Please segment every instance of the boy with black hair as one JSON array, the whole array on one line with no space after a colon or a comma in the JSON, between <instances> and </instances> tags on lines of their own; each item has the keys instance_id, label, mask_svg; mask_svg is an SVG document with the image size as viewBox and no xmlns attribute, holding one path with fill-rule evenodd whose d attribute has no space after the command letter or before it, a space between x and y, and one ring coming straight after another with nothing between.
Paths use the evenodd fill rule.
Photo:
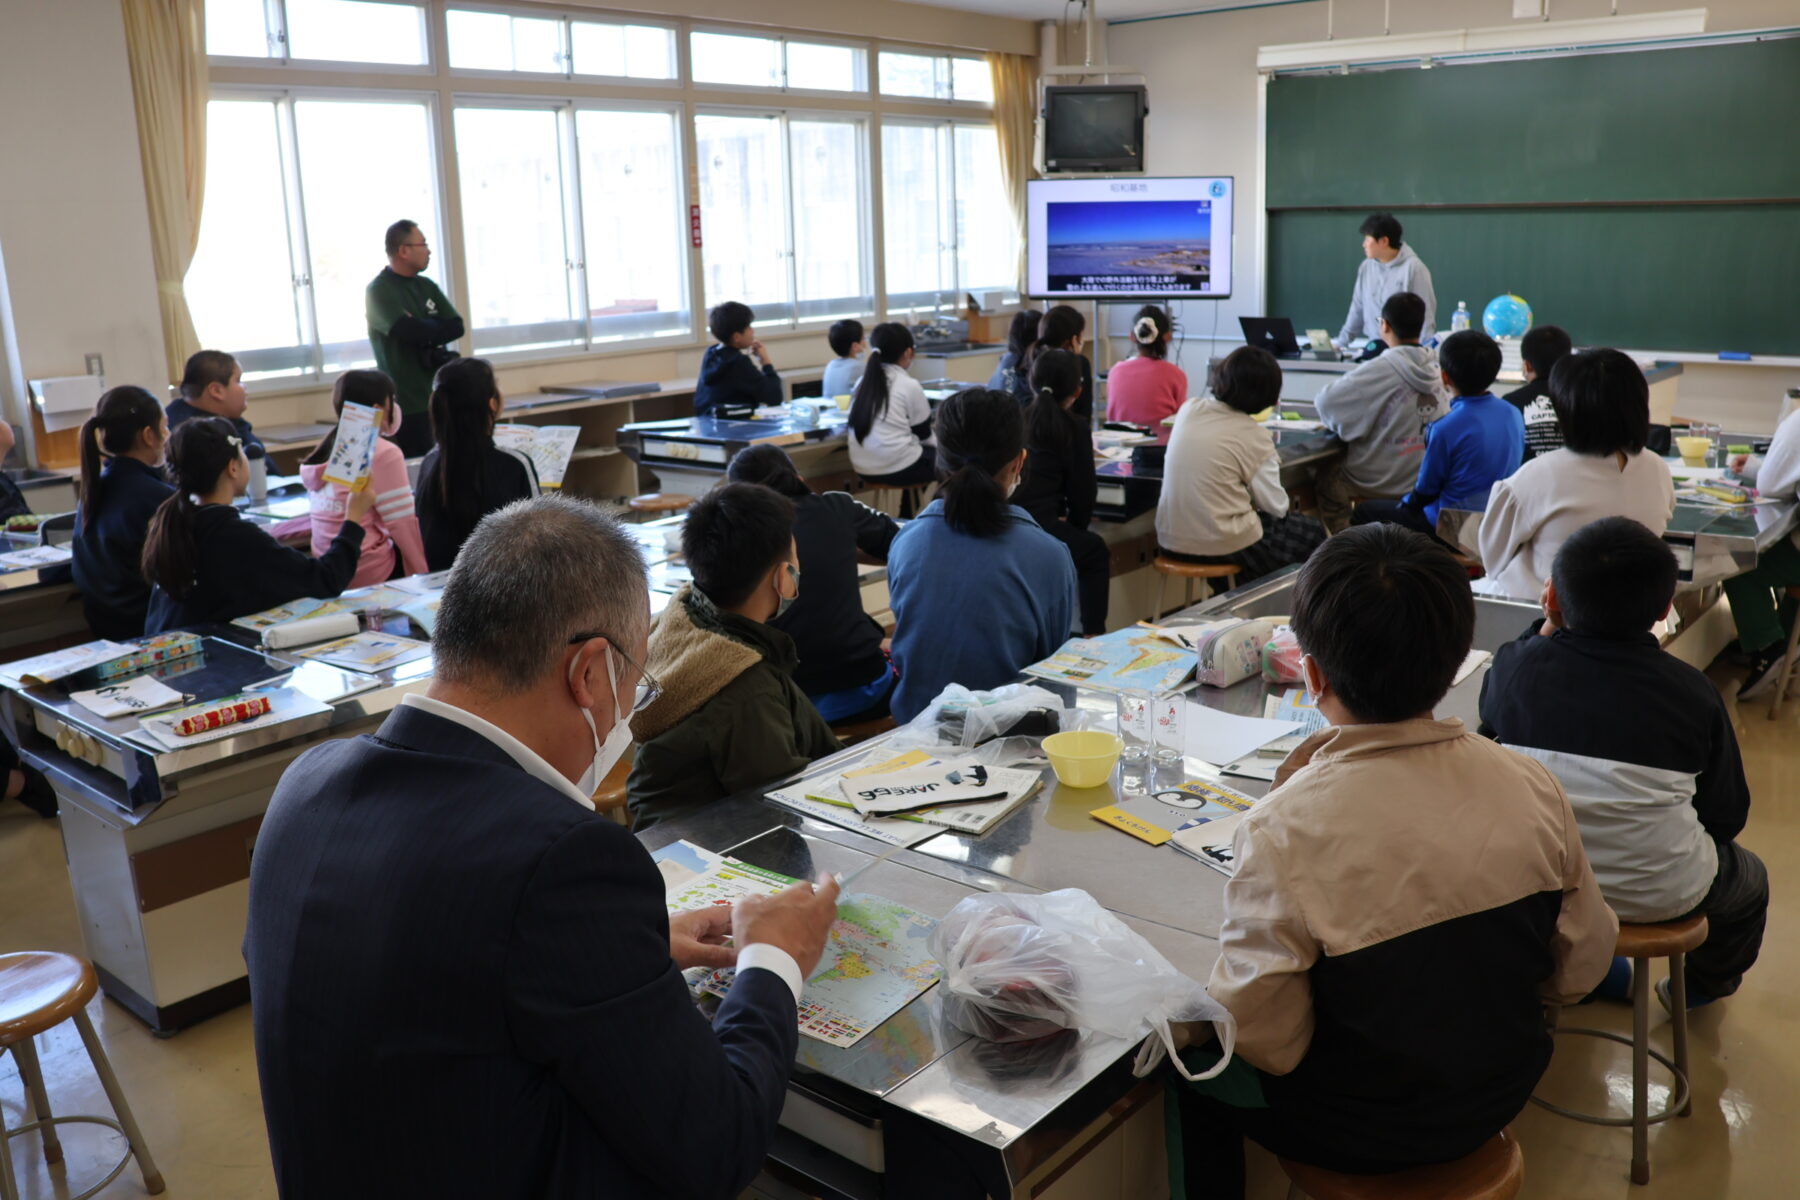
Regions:
<instances>
[{"instance_id":1,"label":"boy with black hair","mask_svg":"<svg viewBox=\"0 0 1800 1200\"><path fill-rule=\"evenodd\" d=\"M1497 651L1482 688L1482 731L1550 768L1568 793L1602 893L1622 921L1652 924L1704 913L1709 922L1708 940L1685 957L1688 1008L1734 993L1758 955L1766 919L1768 880L1763 863L1734 841L1746 823L1750 799L1729 708L1706 675L1664 651L1650 630L1671 608L1679 569L1669 545L1638 522L1613 516L1586 525L1563 544L1541 598L1545 619ZM1665 1007L1671 1004L1665 980L1656 989Z\"/></svg>"},{"instance_id":2,"label":"boy with black hair","mask_svg":"<svg viewBox=\"0 0 1800 1200\"><path fill-rule=\"evenodd\" d=\"M1365 219L1360 227L1364 260L1359 266L1347 319L1335 342L1341 349L1356 350L1365 340L1377 338L1382 308L1389 296L1405 291L1420 296L1426 307L1421 336L1429 340L1435 333L1435 298L1430 271L1410 246L1403 245L1401 223L1389 212L1376 212Z\"/></svg>"},{"instance_id":3,"label":"boy with black hair","mask_svg":"<svg viewBox=\"0 0 1800 1200\"><path fill-rule=\"evenodd\" d=\"M1417 480L1409 494L1397 501L1368 501L1355 507L1353 524L1396 523L1437 538L1440 511L1484 511L1493 484L1513 473L1521 464L1524 426L1518 410L1492 394L1490 388L1500 369L1501 353L1497 343L1484 332L1466 330L1451 334L1437 350L1441 380L1452 396L1449 412L1429 427Z\"/></svg>"},{"instance_id":4,"label":"boy with black hair","mask_svg":"<svg viewBox=\"0 0 1800 1200\"><path fill-rule=\"evenodd\" d=\"M832 324L827 331L828 342L836 357L825 366L822 382L822 396L828 400L838 396L852 394L863 369L862 357L866 349L864 325L855 319L842 319Z\"/></svg>"},{"instance_id":5,"label":"boy with black hair","mask_svg":"<svg viewBox=\"0 0 1800 1200\"><path fill-rule=\"evenodd\" d=\"M1595 987L1609 966L1618 926L1599 893L1565 794L1550 771L1434 714L1471 645L1476 613L1466 577L1447 550L1406 529L1377 526L1349 530L1322 545L1297 574L1292 621L1307 687L1330 726L1308 738L1283 762L1269 795L1242 818L1233 840L1234 873L1225 891L1219 954L1207 990L1237 1018L1237 1060L1218 1080L1178 1088L1190 1196L1242 1195L1241 1133L1281 1156L1338 1171L1375 1174L1461 1158L1516 1118L1552 1056L1544 1005L1574 1002ZM1195 1048L1183 1062L1205 1066L1209 1050ZM1209 1030L1195 1024L1180 1031L1196 1041Z\"/></svg>"},{"instance_id":6,"label":"boy with black hair","mask_svg":"<svg viewBox=\"0 0 1800 1200\"><path fill-rule=\"evenodd\" d=\"M169 433L190 419L213 416L228 420L242 441L245 457L252 460L266 457L267 451L246 417L247 394L242 382L241 366L233 355L219 350L200 350L187 359L179 386L179 396L165 407Z\"/></svg>"},{"instance_id":7,"label":"boy with black hair","mask_svg":"<svg viewBox=\"0 0 1800 1200\"><path fill-rule=\"evenodd\" d=\"M694 578L672 598L651 629L646 670L659 684L658 696L631 720L637 755L626 786L635 828L641 830L689 807L776 780L842 747L792 675L797 661L794 639L766 623L790 607L800 587L792 501L761 485L734 483L713 490L690 507L682 531L682 552Z\"/></svg>"},{"instance_id":8,"label":"boy with black hair","mask_svg":"<svg viewBox=\"0 0 1800 1200\"><path fill-rule=\"evenodd\" d=\"M716 343L705 351L694 396L695 414L725 417L749 417L758 406L776 406L785 402L781 381L753 327L754 310L739 302L729 301L713 307L708 314L709 330Z\"/></svg>"},{"instance_id":9,"label":"boy with black hair","mask_svg":"<svg viewBox=\"0 0 1800 1200\"><path fill-rule=\"evenodd\" d=\"M1314 399L1321 422L1345 444L1344 455L1314 472L1314 490L1323 523L1329 531L1339 532L1351 524L1352 498L1398 499L1418 477L1428 426L1443 413L1447 398L1434 352L1419 345L1426 314L1425 301L1411 291L1390 295L1381 308L1380 335L1388 350L1328 384Z\"/></svg>"},{"instance_id":10,"label":"boy with black hair","mask_svg":"<svg viewBox=\"0 0 1800 1200\"><path fill-rule=\"evenodd\" d=\"M1525 385L1505 395L1504 399L1520 409L1524 421L1525 437L1524 460L1562 448L1564 437L1549 395L1549 379L1556 365L1573 352L1572 340L1566 331L1555 325L1542 325L1531 328L1521 340L1520 347Z\"/></svg>"}]
</instances>

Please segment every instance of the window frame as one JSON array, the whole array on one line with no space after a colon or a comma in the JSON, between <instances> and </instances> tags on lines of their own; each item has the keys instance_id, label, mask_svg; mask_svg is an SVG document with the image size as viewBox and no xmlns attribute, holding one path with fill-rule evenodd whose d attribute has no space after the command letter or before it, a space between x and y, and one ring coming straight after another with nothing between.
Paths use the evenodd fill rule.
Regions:
<instances>
[{"instance_id":1,"label":"window frame","mask_svg":"<svg viewBox=\"0 0 1800 1200\"><path fill-rule=\"evenodd\" d=\"M954 96L954 68L951 64L958 59L986 63L981 55L958 52L952 48L925 46L891 41L883 39L871 42L871 92L878 97L896 103L931 105L950 105L962 110L992 113L992 100L959 99ZM880 55L888 52L937 59L948 73L945 85L951 93L949 97L911 95L882 91L880 84Z\"/></svg>"},{"instance_id":2,"label":"window frame","mask_svg":"<svg viewBox=\"0 0 1800 1200\"><path fill-rule=\"evenodd\" d=\"M356 364L373 363L372 348L364 355L357 348L371 346L366 336L359 341L325 342L321 336L313 273L312 240L306 211L295 105L304 101L415 104L424 108L428 138L432 144L434 212L426 215L440 232L447 227L444 162L434 149L441 144L442 132L436 91L298 86L280 87L228 84L211 85L207 100L269 102L275 108L287 242L298 324L304 339L298 345L232 350L246 373L266 376L251 383L273 388L297 383L318 384L327 380L326 361L335 359ZM448 296L455 284L453 255L445 254L434 276Z\"/></svg>"},{"instance_id":3,"label":"window frame","mask_svg":"<svg viewBox=\"0 0 1800 1200\"><path fill-rule=\"evenodd\" d=\"M872 67L875 42L863 40L785 31L773 32L760 28L694 21L687 24L681 46L685 69L682 79L697 91L753 95L837 99L852 98L872 100L877 95ZM781 82L773 87L700 80L692 74L692 37L696 34L714 34L722 36L759 38L777 43ZM796 87L788 83L788 47L790 43L848 48L860 54L856 72L861 82L857 88L846 90Z\"/></svg>"},{"instance_id":4,"label":"window frame","mask_svg":"<svg viewBox=\"0 0 1800 1200\"><path fill-rule=\"evenodd\" d=\"M425 62L417 64L295 57L291 54L287 6L290 0L261 0L265 15L265 30L273 48L278 44L282 53L259 57L250 56L206 54L209 67L290 71L294 70L372 73L419 77L435 77L439 68L434 56L436 38L434 23L442 9L436 0L369 0L365 1L419 10L421 14L421 46Z\"/></svg>"},{"instance_id":5,"label":"window frame","mask_svg":"<svg viewBox=\"0 0 1800 1200\"><path fill-rule=\"evenodd\" d=\"M640 87L680 90L687 84L681 23L655 17L595 10L525 8L515 5L484 3L479 0L451 0L439 4L429 0L434 14L442 14L444 32L444 73L452 80L489 80L544 84L552 81L605 86ZM449 48L448 16L451 11L466 11L557 22L560 26L558 51L565 67L559 72L458 67L452 63ZM610 75L575 72L572 26L578 22L587 24L655 27L669 32L674 58L674 74L668 78Z\"/></svg>"},{"instance_id":6,"label":"window frame","mask_svg":"<svg viewBox=\"0 0 1800 1200\"><path fill-rule=\"evenodd\" d=\"M939 160L938 170L942 188L937 203L946 238L937 248L941 273L947 261L952 283L935 291L896 293L889 289L884 296L888 313L910 314L955 306L965 292L993 286L960 279L962 249L955 218L958 195L958 167L954 136L958 126L991 127L992 123L960 116L932 117L904 114L882 115L883 136L889 125L934 129ZM1009 295L1017 295L1016 284L1001 284Z\"/></svg>"},{"instance_id":7,"label":"window frame","mask_svg":"<svg viewBox=\"0 0 1800 1200\"><path fill-rule=\"evenodd\" d=\"M878 288L873 240L873 165L871 125L877 120L875 114L858 110L803 109L769 105L696 103L689 117L695 134L694 204L700 204L698 161L698 119L706 115L773 118L778 122L782 166L783 226L787 299L781 304L760 303L757 307L757 324L782 327L782 332L794 332L828 324L844 315L857 316L881 310L882 290ZM859 272L869 296L802 301L798 295L798 286L791 123L793 119L855 124L858 129L858 180L865 202L859 212ZM705 248L703 243L695 262L701 285L696 307L698 317L707 303L704 286ZM813 311L801 312L809 304Z\"/></svg>"}]
</instances>

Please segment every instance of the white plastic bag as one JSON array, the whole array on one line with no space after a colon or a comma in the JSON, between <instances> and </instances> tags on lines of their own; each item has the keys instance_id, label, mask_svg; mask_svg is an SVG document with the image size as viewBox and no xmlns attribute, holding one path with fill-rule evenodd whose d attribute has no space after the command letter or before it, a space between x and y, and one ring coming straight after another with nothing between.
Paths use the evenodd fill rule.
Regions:
<instances>
[{"instance_id":1,"label":"white plastic bag","mask_svg":"<svg viewBox=\"0 0 1800 1200\"><path fill-rule=\"evenodd\" d=\"M1174 968L1153 946L1080 889L1065 889L1040 895L982 894L961 900L930 934L929 947L943 968L946 1016L961 1029L992 1041L1025 1041L1047 1036L1063 1028L1091 1030L1133 1042L1151 1034L1133 1069L1141 1077L1154 1069L1165 1053L1183 1076L1191 1080L1211 1078L1229 1064L1236 1033L1235 1019L1196 982ZM1202 1075L1190 1074L1176 1055L1170 1022L1212 1020L1223 1052L1218 1063Z\"/></svg>"}]
</instances>

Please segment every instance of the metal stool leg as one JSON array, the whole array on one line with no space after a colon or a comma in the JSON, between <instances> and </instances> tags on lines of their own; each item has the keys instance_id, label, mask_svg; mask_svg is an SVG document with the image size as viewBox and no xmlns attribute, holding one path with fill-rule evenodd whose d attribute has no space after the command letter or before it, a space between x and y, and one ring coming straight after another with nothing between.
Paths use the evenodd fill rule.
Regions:
<instances>
[{"instance_id":1,"label":"metal stool leg","mask_svg":"<svg viewBox=\"0 0 1800 1200\"><path fill-rule=\"evenodd\" d=\"M142 1174L146 1191L151 1194L160 1194L164 1189L164 1181L155 1165L102 1045L85 1010L80 1008L72 1016L90 1059L122 1128Z\"/></svg>"},{"instance_id":2,"label":"metal stool leg","mask_svg":"<svg viewBox=\"0 0 1800 1200\"><path fill-rule=\"evenodd\" d=\"M1681 1075L1689 1080L1688 1100L1679 1110L1677 1115L1683 1117L1691 1116L1692 1110L1691 1097L1693 1089L1689 1072L1687 999L1685 980L1685 953L1677 953L1670 956L1672 1016L1674 1061Z\"/></svg>"},{"instance_id":3,"label":"metal stool leg","mask_svg":"<svg viewBox=\"0 0 1800 1200\"><path fill-rule=\"evenodd\" d=\"M1651 985L1649 977L1650 959L1634 959L1633 1003L1634 1007L1632 1059L1633 1064L1632 1125L1633 1149L1630 1176L1634 1184L1648 1184L1650 1176L1647 1145L1648 1132L1649 1008Z\"/></svg>"},{"instance_id":4,"label":"metal stool leg","mask_svg":"<svg viewBox=\"0 0 1800 1200\"><path fill-rule=\"evenodd\" d=\"M36 1121L47 1122L53 1117L40 1065L32 1038L26 1037L12 1046L27 1093L31 1099ZM40 1129L45 1164L55 1164L63 1161L63 1152L53 1124L41 1124Z\"/></svg>"},{"instance_id":5,"label":"metal stool leg","mask_svg":"<svg viewBox=\"0 0 1800 1200\"><path fill-rule=\"evenodd\" d=\"M1787 640L1787 656L1780 669L1774 696L1771 701L1769 720L1775 720L1779 716L1794 667L1794 656L1800 644L1800 618L1797 618Z\"/></svg>"}]
</instances>

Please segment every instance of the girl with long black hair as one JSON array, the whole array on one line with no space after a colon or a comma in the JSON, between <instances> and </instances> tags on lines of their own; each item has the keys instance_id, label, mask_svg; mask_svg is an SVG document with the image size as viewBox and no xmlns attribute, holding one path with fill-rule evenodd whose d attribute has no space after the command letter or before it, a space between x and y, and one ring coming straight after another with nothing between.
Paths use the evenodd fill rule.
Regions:
<instances>
[{"instance_id":1,"label":"girl with long black hair","mask_svg":"<svg viewBox=\"0 0 1800 1200\"><path fill-rule=\"evenodd\" d=\"M1010 324L1006 348L988 383L989 389L1011 393L1017 390L1016 380L1021 372L1021 365L1037 335L1038 327L1043 315L1041 311L1033 308L1024 308L1015 314Z\"/></svg>"},{"instance_id":2,"label":"girl with long black hair","mask_svg":"<svg viewBox=\"0 0 1800 1200\"><path fill-rule=\"evenodd\" d=\"M1039 323L1037 335L1021 361L1019 372L1014 379L1013 393L1021 406L1029 406L1035 396L1030 380L1031 370L1039 356L1051 350L1064 350L1078 357L1082 377L1082 389L1071 410L1083 423L1091 425L1093 413L1093 374L1091 362L1084 356L1086 319L1075 307L1065 304L1053 306L1045 311Z\"/></svg>"},{"instance_id":3,"label":"girl with long black hair","mask_svg":"<svg viewBox=\"0 0 1800 1200\"><path fill-rule=\"evenodd\" d=\"M1076 568L1080 600L1082 633L1092 637L1105 632L1111 569L1110 551L1101 535L1088 528L1098 491L1091 434L1071 413L1081 386L1080 360L1066 351L1050 350L1038 356L1032 368L1033 402L1024 412L1028 455L1024 476L1012 501L1067 547Z\"/></svg>"},{"instance_id":4,"label":"girl with long black hair","mask_svg":"<svg viewBox=\"0 0 1800 1200\"><path fill-rule=\"evenodd\" d=\"M460 358L437 371L428 407L436 445L422 461L414 497L429 570L448 570L466 539L485 515L514 501L540 494L535 468L528 456L495 446L493 430L504 405L490 362L479 358Z\"/></svg>"},{"instance_id":5,"label":"girl with long black hair","mask_svg":"<svg viewBox=\"0 0 1800 1200\"><path fill-rule=\"evenodd\" d=\"M891 700L892 713L903 724L918 714L951 682L984 691L1011 681L1022 668L1051 654L1069 637L1077 622L1076 577L1069 551L1010 500L1026 464L1025 425L1019 405L1011 395L984 388L969 388L942 402L933 421L942 480L938 496L895 538L888 560L890 598L897 625L891 650L901 678Z\"/></svg>"},{"instance_id":6,"label":"girl with long black hair","mask_svg":"<svg viewBox=\"0 0 1800 1200\"><path fill-rule=\"evenodd\" d=\"M894 487L931 483L935 478L934 449L930 443L932 414L921 384L907 372L915 351L912 334L906 326L891 322L877 325L869 334L863 374L849 414L849 456L853 467L865 482Z\"/></svg>"},{"instance_id":7,"label":"girl with long black hair","mask_svg":"<svg viewBox=\"0 0 1800 1200\"><path fill-rule=\"evenodd\" d=\"M126 385L108 389L81 430L79 495L71 567L89 628L99 637L117 640L142 635L151 590L142 573L143 549L153 515L174 490L161 472L169 427L161 404L144 388Z\"/></svg>"},{"instance_id":8,"label":"girl with long black hair","mask_svg":"<svg viewBox=\"0 0 1800 1200\"><path fill-rule=\"evenodd\" d=\"M204 416L183 422L168 439L168 459L175 492L164 501L151 521L143 555L143 573L152 586L144 632L152 634L201 623L229 621L305 597L331 598L341 594L354 572L365 532L360 522L374 505L375 495L367 489L350 495L344 525L325 554L316 559L281 544L262 528L244 520L232 503L248 489L250 470L241 438L227 419Z\"/></svg>"}]
</instances>

